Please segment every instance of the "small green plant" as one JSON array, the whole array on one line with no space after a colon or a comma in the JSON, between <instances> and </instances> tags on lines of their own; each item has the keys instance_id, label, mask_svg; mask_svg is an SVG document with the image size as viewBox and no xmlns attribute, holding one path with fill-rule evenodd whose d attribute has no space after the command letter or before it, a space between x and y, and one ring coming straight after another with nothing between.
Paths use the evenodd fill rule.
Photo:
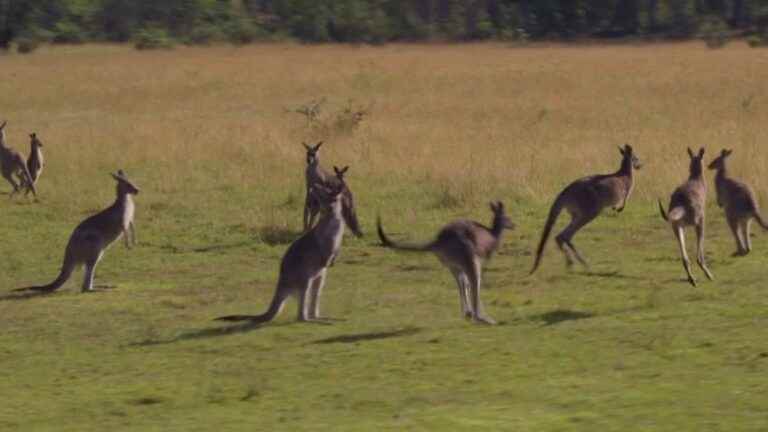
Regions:
<instances>
[{"instance_id":1,"label":"small green plant","mask_svg":"<svg viewBox=\"0 0 768 432\"><path fill-rule=\"evenodd\" d=\"M165 30L158 28L144 28L135 33L133 40L135 48L139 50L158 49L172 49L174 45L174 41Z\"/></svg>"},{"instance_id":2,"label":"small green plant","mask_svg":"<svg viewBox=\"0 0 768 432\"><path fill-rule=\"evenodd\" d=\"M38 48L40 44L40 40L30 37L25 36L16 39L16 46L17 52L23 54L27 54L31 53Z\"/></svg>"},{"instance_id":3,"label":"small green plant","mask_svg":"<svg viewBox=\"0 0 768 432\"><path fill-rule=\"evenodd\" d=\"M224 39L224 34L217 26L210 24L200 24L193 29L185 41L186 44L191 45L208 45L214 42L219 41Z\"/></svg>"},{"instance_id":4,"label":"small green plant","mask_svg":"<svg viewBox=\"0 0 768 432\"><path fill-rule=\"evenodd\" d=\"M712 16L704 18L699 26L699 37L705 41L707 47L714 49L724 47L728 42L730 37L728 24L721 18Z\"/></svg>"}]
</instances>

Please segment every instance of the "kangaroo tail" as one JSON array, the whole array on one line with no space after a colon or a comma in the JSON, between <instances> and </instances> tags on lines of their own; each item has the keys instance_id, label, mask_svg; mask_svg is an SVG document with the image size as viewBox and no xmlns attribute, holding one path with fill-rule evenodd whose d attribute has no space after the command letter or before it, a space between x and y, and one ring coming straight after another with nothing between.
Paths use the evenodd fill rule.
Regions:
<instances>
[{"instance_id":1,"label":"kangaroo tail","mask_svg":"<svg viewBox=\"0 0 768 432\"><path fill-rule=\"evenodd\" d=\"M258 315L233 315L218 317L213 320L219 321L227 321L232 322L245 321L249 321L254 324L262 323L271 321L279 314L282 309L286 299L285 295L281 294L279 284L277 291L268 309L265 313Z\"/></svg>"},{"instance_id":2,"label":"kangaroo tail","mask_svg":"<svg viewBox=\"0 0 768 432\"><path fill-rule=\"evenodd\" d=\"M529 274L533 274L539 266L546 243L551 233L551 231L563 207L563 192L556 198L550 209L548 217L545 224L539 244L537 248L536 254L533 266Z\"/></svg>"},{"instance_id":3,"label":"kangaroo tail","mask_svg":"<svg viewBox=\"0 0 768 432\"><path fill-rule=\"evenodd\" d=\"M658 204L661 216L665 221L669 221L668 215L667 214L660 199L658 199Z\"/></svg>"},{"instance_id":4,"label":"kangaroo tail","mask_svg":"<svg viewBox=\"0 0 768 432\"><path fill-rule=\"evenodd\" d=\"M759 225L765 230L768 230L768 223L756 209L753 213L754 216Z\"/></svg>"},{"instance_id":5,"label":"kangaroo tail","mask_svg":"<svg viewBox=\"0 0 768 432\"><path fill-rule=\"evenodd\" d=\"M15 289L12 291L18 292L23 291L46 292L53 292L65 284L70 277L73 271L75 266L67 254L65 258L61 271L55 280L49 284L38 286L33 286Z\"/></svg>"},{"instance_id":6,"label":"kangaroo tail","mask_svg":"<svg viewBox=\"0 0 768 432\"><path fill-rule=\"evenodd\" d=\"M381 223L380 216L377 219L377 229L378 235L383 246L399 250L410 251L415 251L420 252L431 251L433 246L433 242L427 243L428 244L417 245L398 243L393 242L384 232Z\"/></svg>"}]
</instances>

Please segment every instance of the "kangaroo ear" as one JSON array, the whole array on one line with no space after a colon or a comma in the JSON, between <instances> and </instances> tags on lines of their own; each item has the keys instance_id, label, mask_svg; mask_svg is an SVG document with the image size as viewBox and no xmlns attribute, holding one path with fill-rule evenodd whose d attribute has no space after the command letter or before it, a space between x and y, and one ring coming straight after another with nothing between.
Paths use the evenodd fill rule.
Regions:
<instances>
[{"instance_id":1,"label":"kangaroo ear","mask_svg":"<svg viewBox=\"0 0 768 432\"><path fill-rule=\"evenodd\" d=\"M343 171L338 168L338 167L334 165L333 167L334 171L337 175L342 174L343 174Z\"/></svg>"},{"instance_id":2,"label":"kangaroo ear","mask_svg":"<svg viewBox=\"0 0 768 432\"><path fill-rule=\"evenodd\" d=\"M7 123L7 121L3 121L3 122L0 126L0 130L3 130L5 127Z\"/></svg>"},{"instance_id":3,"label":"kangaroo ear","mask_svg":"<svg viewBox=\"0 0 768 432\"><path fill-rule=\"evenodd\" d=\"M724 149L722 153L724 157L725 156L728 156L732 154L732 150L726 150Z\"/></svg>"},{"instance_id":4,"label":"kangaroo ear","mask_svg":"<svg viewBox=\"0 0 768 432\"><path fill-rule=\"evenodd\" d=\"M688 154L690 158L694 158L694 154L691 148L689 146L687 149Z\"/></svg>"},{"instance_id":5,"label":"kangaroo ear","mask_svg":"<svg viewBox=\"0 0 768 432\"><path fill-rule=\"evenodd\" d=\"M314 148L315 151L319 150L322 145L324 142L325 141L321 141L317 143Z\"/></svg>"},{"instance_id":6,"label":"kangaroo ear","mask_svg":"<svg viewBox=\"0 0 768 432\"><path fill-rule=\"evenodd\" d=\"M344 166L341 170L341 172L342 174L347 172L349 168L349 166Z\"/></svg>"},{"instance_id":7,"label":"kangaroo ear","mask_svg":"<svg viewBox=\"0 0 768 432\"><path fill-rule=\"evenodd\" d=\"M633 152L633 150L632 146L627 143L626 145L625 143L625 151L631 153Z\"/></svg>"},{"instance_id":8,"label":"kangaroo ear","mask_svg":"<svg viewBox=\"0 0 768 432\"><path fill-rule=\"evenodd\" d=\"M302 144L306 150L310 150L312 148L304 142L302 142Z\"/></svg>"},{"instance_id":9,"label":"kangaroo ear","mask_svg":"<svg viewBox=\"0 0 768 432\"><path fill-rule=\"evenodd\" d=\"M36 133L34 132L29 134L30 138L35 139L36 137Z\"/></svg>"},{"instance_id":10,"label":"kangaroo ear","mask_svg":"<svg viewBox=\"0 0 768 432\"><path fill-rule=\"evenodd\" d=\"M620 146L618 146L619 152L620 150L621 155L625 155L625 149Z\"/></svg>"},{"instance_id":11,"label":"kangaroo ear","mask_svg":"<svg viewBox=\"0 0 768 432\"><path fill-rule=\"evenodd\" d=\"M704 156L705 150L702 146L699 151L698 157L700 158Z\"/></svg>"}]
</instances>

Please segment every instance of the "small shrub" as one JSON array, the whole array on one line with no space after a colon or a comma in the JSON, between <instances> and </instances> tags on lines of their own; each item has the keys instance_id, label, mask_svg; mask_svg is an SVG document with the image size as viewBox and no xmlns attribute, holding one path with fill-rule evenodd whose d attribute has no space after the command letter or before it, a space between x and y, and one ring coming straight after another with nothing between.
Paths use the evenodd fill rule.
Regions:
<instances>
[{"instance_id":1,"label":"small shrub","mask_svg":"<svg viewBox=\"0 0 768 432\"><path fill-rule=\"evenodd\" d=\"M202 24L194 28L189 35L186 41L187 44L194 45L207 45L213 42L223 40L224 36L223 32L217 27L215 25L207 24Z\"/></svg>"},{"instance_id":2,"label":"small shrub","mask_svg":"<svg viewBox=\"0 0 768 432\"><path fill-rule=\"evenodd\" d=\"M254 42L254 41L265 38L265 31L255 24L250 19L242 18L232 22L227 29L227 38L229 42L235 45L243 45Z\"/></svg>"},{"instance_id":3,"label":"small shrub","mask_svg":"<svg viewBox=\"0 0 768 432\"><path fill-rule=\"evenodd\" d=\"M707 47L714 49L723 47L729 40L729 28L727 23L722 19L718 17L708 17L703 20L699 27L699 37L705 41Z\"/></svg>"},{"instance_id":4,"label":"small shrub","mask_svg":"<svg viewBox=\"0 0 768 432\"><path fill-rule=\"evenodd\" d=\"M134 35L134 44L135 48L140 50L155 49L171 49L174 45L174 41L165 30L157 28L146 28L136 32Z\"/></svg>"},{"instance_id":5,"label":"small shrub","mask_svg":"<svg viewBox=\"0 0 768 432\"><path fill-rule=\"evenodd\" d=\"M18 53L24 54L28 54L32 52L38 48L40 44L40 41L34 38L24 36L26 37L20 37L16 39L16 48Z\"/></svg>"},{"instance_id":6,"label":"small shrub","mask_svg":"<svg viewBox=\"0 0 768 432\"><path fill-rule=\"evenodd\" d=\"M66 20L56 23L53 33L53 42L60 43L68 43L79 44L85 41L86 37L82 29L76 24Z\"/></svg>"},{"instance_id":7,"label":"small shrub","mask_svg":"<svg viewBox=\"0 0 768 432\"><path fill-rule=\"evenodd\" d=\"M749 46L754 48L761 47L768 47L768 31L764 34L756 34L752 35L747 38L747 42Z\"/></svg>"}]
</instances>

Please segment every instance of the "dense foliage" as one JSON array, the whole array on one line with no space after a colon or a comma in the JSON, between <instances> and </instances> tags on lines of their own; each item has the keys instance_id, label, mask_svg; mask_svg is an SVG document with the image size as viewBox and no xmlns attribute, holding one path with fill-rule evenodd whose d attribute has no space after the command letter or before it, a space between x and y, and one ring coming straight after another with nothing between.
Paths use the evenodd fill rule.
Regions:
<instances>
[{"instance_id":1,"label":"dense foliage","mask_svg":"<svg viewBox=\"0 0 768 432\"><path fill-rule=\"evenodd\" d=\"M679 37L703 36L715 42L734 34L746 34L758 41L765 36L768 25L768 6L764 0L0 0L0 46L7 48L15 41L19 46L34 47L38 42L75 43L87 41L132 41L142 44L150 40L161 45L177 42L200 44L221 40L244 43L259 39L293 38L308 42L357 42L376 43L390 41L509 39L570 39L586 37L611 38L632 36ZM158 42L157 37L170 39Z\"/></svg>"}]
</instances>

